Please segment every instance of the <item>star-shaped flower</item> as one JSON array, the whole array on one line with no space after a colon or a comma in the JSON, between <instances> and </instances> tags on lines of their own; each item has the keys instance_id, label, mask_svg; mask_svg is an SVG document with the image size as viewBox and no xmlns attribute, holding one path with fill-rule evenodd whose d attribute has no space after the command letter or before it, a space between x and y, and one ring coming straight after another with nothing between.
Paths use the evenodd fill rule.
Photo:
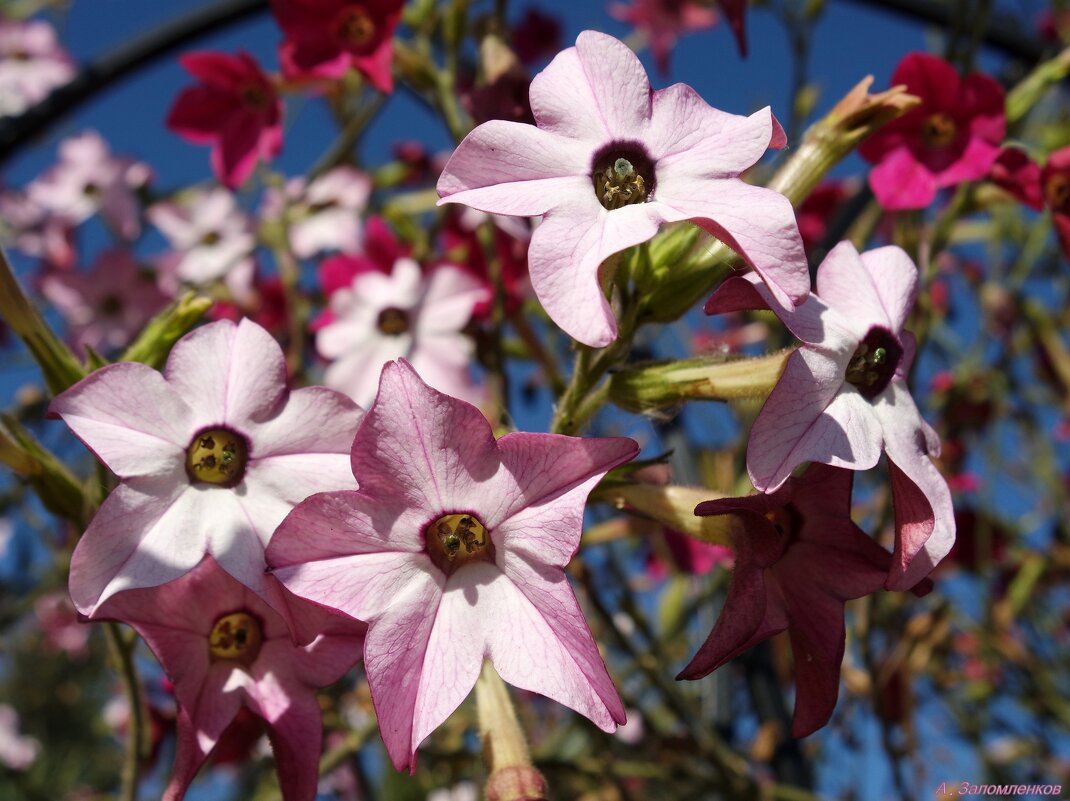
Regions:
<instances>
[{"instance_id":1,"label":"star-shaped flower","mask_svg":"<svg viewBox=\"0 0 1070 801\"><path fill-rule=\"evenodd\" d=\"M360 659L365 626L297 601L290 606L303 625L319 633L312 642L302 647L294 646L285 620L254 593L228 575L208 556L190 572L158 588L133 590L112 597L100 607L99 616L128 623L146 640L174 685L178 707L176 756L164 801L181 801L194 777L243 707L266 721L284 797L290 801L313 801L316 795L322 735L322 717L315 690L339 679Z\"/></svg>"},{"instance_id":2,"label":"star-shaped flower","mask_svg":"<svg viewBox=\"0 0 1070 801\"><path fill-rule=\"evenodd\" d=\"M891 245L859 255L850 242L840 242L818 267L816 292L791 315L779 315L792 333L804 343L787 361L785 370L752 426L746 459L753 484L767 493L779 487L797 466L812 461L858 470L874 467L883 451L888 455L896 519L897 536L889 589L909 589L932 570L954 543L954 521L949 488L929 457L939 454L939 438L919 413L905 381L915 349L913 335L902 329L916 296L917 268L902 249ZM747 277L726 280L705 306L710 313L767 307L771 300L767 289Z\"/></svg>"},{"instance_id":3,"label":"star-shaped flower","mask_svg":"<svg viewBox=\"0 0 1070 801\"><path fill-rule=\"evenodd\" d=\"M882 127L860 145L859 152L866 160L876 164L869 177L870 186L882 207L892 210L924 208L933 201L938 189L985 177L997 156L1005 131L1004 92L997 82L984 74L972 74L962 79L949 63L938 57L922 53L909 53L897 66L892 76L891 85L905 84L909 93L922 98L920 105Z\"/></svg>"},{"instance_id":4,"label":"star-shaped flower","mask_svg":"<svg viewBox=\"0 0 1070 801\"><path fill-rule=\"evenodd\" d=\"M838 698L840 669L845 649L844 603L881 589L893 557L852 522L850 515L852 471L813 464L801 478L791 478L773 493L706 501L695 509L697 516L733 514L739 522L731 534L737 561L725 604L711 634L678 678L697 680L768 638L787 629L794 658L796 697L792 736L804 737L827 724ZM932 587L927 581L916 589L922 595Z\"/></svg>"},{"instance_id":5,"label":"star-shaped flower","mask_svg":"<svg viewBox=\"0 0 1070 801\"><path fill-rule=\"evenodd\" d=\"M176 250L170 268L182 282L201 284L228 277L233 272L253 272L251 256L256 244L249 219L240 209L232 193L220 187L209 190L197 189L183 194L181 198L157 203L148 209L147 217L165 236Z\"/></svg>"},{"instance_id":6,"label":"star-shaped flower","mask_svg":"<svg viewBox=\"0 0 1070 801\"><path fill-rule=\"evenodd\" d=\"M278 155L282 146L282 123L283 105L268 75L263 72L254 58L244 51L234 55L217 52L197 52L184 54L179 60L183 67L202 83L182 90L168 115L166 126L190 142L212 145L211 160L213 170L220 182L231 188L239 187L252 173L258 160L266 162Z\"/></svg>"},{"instance_id":7,"label":"star-shaped flower","mask_svg":"<svg viewBox=\"0 0 1070 801\"><path fill-rule=\"evenodd\" d=\"M0 117L17 116L49 95L53 89L66 83L75 76L77 69L71 58L59 44L52 26L43 20L20 22L0 19Z\"/></svg>"},{"instance_id":8,"label":"star-shaped flower","mask_svg":"<svg viewBox=\"0 0 1070 801\"><path fill-rule=\"evenodd\" d=\"M533 289L551 318L574 339L598 348L614 340L617 327L598 273L606 258L652 238L663 223L692 220L736 250L767 282L778 304L790 309L809 293L809 273L791 202L777 192L744 183L738 176L772 147L784 146L784 133L767 108L745 118L711 108L690 87L680 84L653 92L641 63L628 47L610 36L587 30L532 81L530 99L537 126L497 120L482 124L469 134L450 158L437 185L443 202L459 202L486 212L519 216L546 215L532 236L528 257Z\"/></svg>"},{"instance_id":9,"label":"star-shaped flower","mask_svg":"<svg viewBox=\"0 0 1070 801\"><path fill-rule=\"evenodd\" d=\"M347 456L361 411L344 395L322 387L287 391L285 362L280 346L260 327L244 319L239 325L223 320L192 331L175 344L163 374L139 363L119 363L102 368L54 399L50 408L122 480L95 515L73 554L69 589L78 611L93 617L100 603L121 590L158 586L186 574L209 552L229 574L260 594L265 593L263 548L278 524L297 503L315 492L355 487Z\"/></svg>"},{"instance_id":10,"label":"star-shaped flower","mask_svg":"<svg viewBox=\"0 0 1070 801\"><path fill-rule=\"evenodd\" d=\"M405 361L386 365L376 402L360 424L352 451L353 474L361 484L360 491L320 493L304 502L285 519L269 545L268 558L276 576L295 594L369 623L365 652L365 667L385 744L396 768L413 767L416 748L469 694L487 658L503 679L521 688L541 693L585 715L606 732L625 721L624 710L563 571L578 547L586 496L607 471L636 455L636 443L621 438L583 439L545 434L513 433L495 441L491 428L477 408L428 388Z\"/></svg>"}]
</instances>

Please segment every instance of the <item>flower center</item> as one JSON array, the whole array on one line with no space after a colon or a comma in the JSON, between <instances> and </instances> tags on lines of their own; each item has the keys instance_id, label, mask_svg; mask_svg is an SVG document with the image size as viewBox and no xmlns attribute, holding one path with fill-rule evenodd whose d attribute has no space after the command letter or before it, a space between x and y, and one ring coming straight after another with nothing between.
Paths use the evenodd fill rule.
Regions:
<instances>
[{"instance_id":1,"label":"flower center","mask_svg":"<svg viewBox=\"0 0 1070 801\"><path fill-rule=\"evenodd\" d=\"M473 515L465 513L455 513L440 517L429 525L425 531L425 538L428 552L436 566L448 575L465 565L475 561L494 561L494 546L485 527L479 519Z\"/></svg>"},{"instance_id":2,"label":"flower center","mask_svg":"<svg viewBox=\"0 0 1070 801\"><path fill-rule=\"evenodd\" d=\"M259 621L248 612L233 612L217 619L209 635L209 652L211 661L226 660L236 661L248 667L257 659L262 643L262 633Z\"/></svg>"},{"instance_id":3,"label":"flower center","mask_svg":"<svg viewBox=\"0 0 1070 801\"><path fill-rule=\"evenodd\" d=\"M377 323L378 330L382 333L389 336L399 336L409 331L409 321L408 314L404 310L394 307L389 307L384 309L379 313Z\"/></svg>"},{"instance_id":4,"label":"flower center","mask_svg":"<svg viewBox=\"0 0 1070 801\"><path fill-rule=\"evenodd\" d=\"M123 303L119 296L115 294L108 294L102 299L98 305L98 311L102 316L110 318L119 316L123 309Z\"/></svg>"},{"instance_id":5,"label":"flower center","mask_svg":"<svg viewBox=\"0 0 1070 801\"><path fill-rule=\"evenodd\" d=\"M654 165L641 145L633 143L612 143L597 153L593 161L591 177L595 194L602 206L608 210L615 210L631 204L645 202L653 192Z\"/></svg>"},{"instance_id":6,"label":"flower center","mask_svg":"<svg viewBox=\"0 0 1070 801\"><path fill-rule=\"evenodd\" d=\"M97 198L101 193L101 189L95 182L88 182L83 187L83 193L86 198Z\"/></svg>"},{"instance_id":7,"label":"flower center","mask_svg":"<svg viewBox=\"0 0 1070 801\"><path fill-rule=\"evenodd\" d=\"M345 8L341 11L335 21L334 32L337 39L347 50L358 50L364 48L372 42L376 35L376 26L372 17L359 5L353 5Z\"/></svg>"},{"instance_id":8,"label":"flower center","mask_svg":"<svg viewBox=\"0 0 1070 801\"><path fill-rule=\"evenodd\" d=\"M206 430L196 434L187 449L186 471L192 483L205 483L232 488L241 481L244 475L248 454L247 442L243 436L229 429L220 427Z\"/></svg>"},{"instance_id":9,"label":"flower center","mask_svg":"<svg viewBox=\"0 0 1070 801\"><path fill-rule=\"evenodd\" d=\"M1063 173L1055 173L1050 176L1045 185L1044 189L1045 197L1050 207L1057 210L1061 210L1065 207L1070 206L1070 175Z\"/></svg>"},{"instance_id":10,"label":"flower center","mask_svg":"<svg viewBox=\"0 0 1070 801\"><path fill-rule=\"evenodd\" d=\"M943 112L938 112L926 117L922 127L922 136L928 146L937 148L949 146L954 140L956 135L956 125L951 116Z\"/></svg>"},{"instance_id":11,"label":"flower center","mask_svg":"<svg viewBox=\"0 0 1070 801\"><path fill-rule=\"evenodd\" d=\"M216 245L220 242L222 237L218 231L208 231L200 238L199 245L207 247L211 247Z\"/></svg>"},{"instance_id":12,"label":"flower center","mask_svg":"<svg viewBox=\"0 0 1070 801\"><path fill-rule=\"evenodd\" d=\"M242 89L241 96L243 103L252 110L257 111L266 109L270 104L270 98L268 92L264 87L257 84L249 84Z\"/></svg>"},{"instance_id":13,"label":"flower center","mask_svg":"<svg viewBox=\"0 0 1070 801\"><path fill-rule=\"evenodd\" d=\"M858 346L846 370L845 380L856 387L866 400L871 400L881 393L891 381L899 365L903 355L903 349L894 335L887 329L873 326Z\"/></svg>"}]
</instances>

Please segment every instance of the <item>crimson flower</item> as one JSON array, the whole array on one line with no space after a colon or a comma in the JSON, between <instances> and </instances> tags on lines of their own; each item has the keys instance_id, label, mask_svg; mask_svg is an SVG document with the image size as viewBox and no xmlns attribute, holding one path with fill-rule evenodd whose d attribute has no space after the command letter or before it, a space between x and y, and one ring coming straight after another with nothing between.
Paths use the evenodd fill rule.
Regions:
<instances>
[{"instance_id":1,"label":"crimson flower","mask_svg":"<svg viewBox=\"0 0 1070 801\"><path fill-rule=\"evenodd\" d=\"M1053 222L1064 254L1070 259L1070 147L1066 147L1051 153L1042 173L1041 181L1045 202L1051 210Z\"/></svg>"},{"instance_id":2,"label":"crimson flower","mask_svg":"<svg viewBox=\"0 0 1070 801\"><path fill-rule=\"evenodd\" d=\"M962 79L949 63L940 58L922 53L909 53L896 67L891 80L892 85L905 84L909 93L921 97L922 103L903 116L882 127L861 144L859 152L866 160L876 164L869 177L870 186L883 207L892 210L924 208L932 202L938 189L985 177L997 156L1005 131L1004 92L996 81L982 74L972 74Z\"/></svg>"}]
</instances>

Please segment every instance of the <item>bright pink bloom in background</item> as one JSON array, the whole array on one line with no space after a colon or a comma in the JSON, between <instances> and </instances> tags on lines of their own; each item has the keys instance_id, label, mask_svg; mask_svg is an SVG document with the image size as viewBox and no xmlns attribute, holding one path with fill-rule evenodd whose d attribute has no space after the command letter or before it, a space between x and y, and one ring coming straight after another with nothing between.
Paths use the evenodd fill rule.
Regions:
<instances>
[{"instance_id":1,"label":"bright pink bloom in background","mask_svg":"<svg viewBox=\"0 0 1070 801\"><path fill-rule=\"evenodd\" d=\"M217 187L209 190L197 189L184 193L175 200L156 203L148 209L146 216L165 236L175 250L174 258L170 259L167 268L180 282L203 284L225 278L234 271L248 273L248 281L252 278L253 263L250 257L256 245L256 239L249 219L240 209L233 194L225 189Z\"/></svg>"},{"instance_id":2,"label":"bright pink bloom in background","mask_svg":"<svg viewBox=\"0 0 1070 801\"><path fill-rule=\"evenodd\" d=\"M586 496L608 470L634 457L638 446L628 439L582 439L546 434L510 433L496 442L489 424L475 407L428 388L406 362L387 364L376 401L361 423L353 444L352 466L360 491L321 493L302 504L285 519L270 543L267 556L276 576L294 593L369 623L364 655L366 671L386 747L396 768L415 767L415 749L470 693L486 657L506 682L547 696L583 714L606 732L625 721L624 710L563 571L579 545Z\"/></svg>"},{"instance_id":3,"label":"bright pink bloom in background","mask_svg":"<svg viewBox=\"0 0 1070 801\"><path fill-rule=\"evenodd\" d=\"M291 249L298 258L309 258L323 251L339 251L345 253L356 253L361 249L363 237L361 215L366 208L372 185L370 177L352 167L343 165L332 169L308 183L301 176L290 179L283 190L268 188L260 215L266 220L288 224Z\"/></svg>"},{"instance_id":4,"label":"bright pink bloom in background","mask_svg":"<svg viewBox=\"0 0 1070 801\"><path fill-rule=\"evenodd\" d=\"M146 640L174 685L178 706L177 749L170 781L164 792L164 801L178 801L224 733L245 707L267 722L283 794L288 801L314 801L322 739L322 717L315 690L339 680L361 657L364 626L304 603L294 602L291 609L306 627L319 633L311 643L299 648L292 643L286 622L254 593L228 575L208 556L194 568L184 576L157 588L132 590L113 597L100 607L100 616L130 624Z\"/></svg>"},{"instance_id":5,"label":"bright pink bloom in background","mask_svg":"<svg viewBox=\"0 0 1070 801\"><path fill-rule=\"evenodd\" d=\"M104 139L96 132L88 131L78 136L65 139L59 145L59 163L29 185L27 191L31 200L51 212L69 219L74 224L79 224L99 212L107 224L124 239L135 239L140 232L139 206L135 191L148 183L152 176L151 167L129 158L114 156Z\"/></svg>"},{"instance_id":6,"label":"bright pink bloom in background","mask_svg":"<svg viewBox=\"0 0 1070 801\"><path fill-rule=\"evenodd\" d=\"M144 274L131 251L114 249L102 252L88 272L68 270L47 272L41 280L41 293L60 312L68 326L68 339L80 353L86 345L103 354L113 353L129 344L149 320L167 304L168 298L158 287L153 277Z\"/></svg>"},{"instance_id":7,"label":"bright pink bloom in background","mask_svg":"<svg viewBox=\"0 0 1070 801\"><path fill-rule=\"evenodd\" d=\"M185 53L179 60L183 67L202 83L182 90L167 117L166 126L190 142L212 146L211 157L212 168L219 181L232 189L240 186L252 173L258 160L268 162L281 152L283 105L270 79L248 53L240 52L234 56L217 52Z\"/></svg>"},{"instance_id":8,"label":"bright pink bloom in background","mask_svg":"<svg viewBox=\"0 0 1070 801\"><path fill-rule=\"evenodd\" d=\"M803 345L789 357L783 373L752 426L747 451L748 472L756 488L768 492L778 489L798 465L811 461L862 471L876 465L883 449L889 460L897 536L888 589L908 589L926 576L949 551L954 541L954 520L949 488L929 457L939 455L939 438L918 412L906 383L915 348L913 336L902 328L916 298L917 268L902 249L892 246L875 249L859 255L850 242L840 242L818 267L816 292L792 314L779 317ZM767 289L750 276L729 278L705 305L708 313L767 307L772 302Z\"/></svg>"},{"instance_id":9,"label":"bright pink bloom in background","mask_svg":"<svg viewBox=\"0 0 1070 801\"><path fill-rule=\"evenodd\" d=\"M392 38L401 16L404 0L272 0L272 10L286 38L280 49L280 58L286 76L292 78L341 78L351 66L367 78L371 85L383 92L392 92Z\"/></svg>"},{"instance_id":10,"label":"bright pink bloom in background","mask_svg":"<svg viewBox=\"0 0 1070 801\"><path fill-rule=\"evenodd\" d=\"M658 70L663 75L669 71L671 53L681 34L713 28L718 23L718 15L712 7L702 5L692 0L631 0L630 4L612 3L609 8L610 15L635 27L646 39ZM740 40L740 50L745 53L745 41Z\"/></svg>"},{"instance_id":11,"label":"bright pink bloom in background","mask_svg":"<svg viewBox=\"0 0 1070 801\"><path fill-rule=\"evenodd\" d=\"M796 697L791 736L804 737L827 724L838 698L840 669L845 649L844 603L882 589L893 557L852 522L850 514L852 471L813 464L801 478L790 478L772 494L713 500L699 504L694 513L701 516L735 514L740 526L732 535L737 560L726 600L713 631L678 678L693 679L702 678L753 646L785 630L789 633L794 660ZM921 594L932 588L926 581Z\"/></svg>"},{"instance_id":12,"label":"bright pink bloom in background","mask_svg":"<svg viewBox=\"0 0 1070 801\"><path fill-rule=\"evenodd\" d=\"M869 176L870 185L882 207L891 210L924 208L934 201L938 189L985 177L998 155L1005 131L1004 92L997 82L985 75L976 73L962 79L949 63L938 57L922 53L910 53L898 64L891 80L892 85L905 84L909 93L922 98L921 105L880 128L860 145L859 154L875 165Z\"/></svg>"},{"instance_id":13,"label":"bright pink bloom in background","mask_svg":"<svg viewBox=\"0 0 1070 801\"><path fill-rule=\"evenodd\" d=\"M139 363L119 363L102 368L54 399L49 413L62 417L75 433L122 481L107 498L73 551L69 589L79 611L92 617L101 603L122 590L161 585L184 575L210 553L226 571L256 592L265 595L263 548L277 525L295 504L314 492L355 487L346 457L361 412L347 397L321 386L288 392L282 348L255 323L221 321L199 328L182 338L172 350L163 374Z\"/></svg>"},{"instance_id":14,"label":"bright pink bloom in background","mask_svg":"<svg viewBox=\"0 0 1070 801\"><path fill-rule=\"evenodd\" d=\"M589 346L602 347L616 338L616 321L604 295L598 271L605 258L653 238L662 223L693 220L740 253L768 283L779 305L791 307L809 294L809 276L791 202L777 192L743 183L738 176L771 147L784 146L784 133L767 108L746 118L710 108L690 87L680 84L653 93L641 63L626 45L604 34L588 31L579 35L576 47L561 52L531 84L531 103L538 127L496 120L475 128L456 149L437 184L442 203L457 202L491 213L519 216L546 215L532 236L528 256L533 289L552 319L569 335Z\"/></svg>"},{"instance_id":15,"label":"bright pink bloom in background","mask_svg":"<svg viewBox=\"0 0 1070 801\"><path fill-rule=\"evenodd\" d=\"M53 89L67 83L76 73L76 66L64 49L58 44L54 29L47 22L39 21L18 22L0 19L0 117L17 116L49 95Z\"/></svg>"}]
</instances>

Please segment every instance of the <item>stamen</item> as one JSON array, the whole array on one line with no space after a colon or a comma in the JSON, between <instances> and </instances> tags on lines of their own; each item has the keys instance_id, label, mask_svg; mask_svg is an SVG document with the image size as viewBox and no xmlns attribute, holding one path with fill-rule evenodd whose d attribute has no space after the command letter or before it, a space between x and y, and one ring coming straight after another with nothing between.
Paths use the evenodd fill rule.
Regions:
<instances>
[{"instance_id":1,"label":"stamen","mask_svg":"<svg viewBox=\"0 0 1070 801\"><path fill-rule=\"evenodd\" d=\"M209 636L209 652L211 661L225 660L236 661L248 667L257 659L262 643L262 633L259 621L248 612L235 612L220 617L214 624Z\"/></svg>"},{"instance_id":2,"label":"stamen","mask_svg":"<svg viewBox=\"0 0 1070 801\"><path fill-rule=\"evenodd\" d=\"M376 34L376 27L374 19L359 5L352 5L344 8L339 14L335 21L334 27L335 35L345 48L352 50L358 50L364 48L374 41Z\"/></svg>"},{"instance_id":3,"label":"stamen","mask_svg":"<svg viewBox=\"0 0 1070 801\"><path fill-rule=\"evenodd\" d=\"M890 331L881 327L872 327L858 347L846 369L845 380L857 388L866 399L871 400L881 393L892 379L903 355L903 350L897 339Z\"/></svg>"},{"instance_id":4,"label":"stamen","mask_svg":"<svg viewBox=\"0 0 1070 801\"><path fill-rule=\"evenodd\" d=\"M624 206L645 201L647 196L646 182L629 160L621 157L615 160L612 165L602 170L595 178L595 187L602 205L609 210L617 209Z\"/></svg>"},{"instance_id":5,"label":"stamen","mask_svg":"<svg viewBox=\"0 0 1070 801\"><path fill-rule=\"evenodd\" d=\"M266 109L268 107L270 98L268 93L261 85L252 84L247 86L242 90L241 95L242 99L246 106L255 111Z\"/></svg>"},{"instance_id":6,"label":"stamen","mask_svg":"<svg viewBox=\"0 0 1070 801\"><path fill-rule=\"evenodd\" d=\"M931 147L946 147L954 141L957 132L956 125L952 117L944 112L938 112L927 117L923 124L922 135L927 145Z\"/></svg>"},{"instance_id":7,"label":"stamen","mask_svg":"<svg viewBox=\"0 0 1070 801\"><path fill-rule=\"evenodd\" d=\"M394 307L389 307L384 309L378 314L377 327L380 332L389 336L398 336L409 331L409 322L408 313L404 310Z\"/></svg>"},{"instance_id":8,"label":"stamen","mask_svg":"<svg viewBox=\"0 0 1070 801\"><path fill-rule=\"evenodd\" d=\"M425 534L428 552L434 563L448 575L464 565L474 561L494 561L494 547L486 528L476 516L464 512L442 516L427 527Z\"/></svg>"},{"instance_id":9,"label":"stamen","mask_svg":"<svg viewBox=\"0 0 1070 801\"><path fill-rule=\"evenodd\" d=\"M248 454L246 439L239 434L226 428L215 428L200 432L193 439L187 449L186 470L188 476L193 483L205 483L232 488L243 479Z\"/></svg>"}]
</instances>

